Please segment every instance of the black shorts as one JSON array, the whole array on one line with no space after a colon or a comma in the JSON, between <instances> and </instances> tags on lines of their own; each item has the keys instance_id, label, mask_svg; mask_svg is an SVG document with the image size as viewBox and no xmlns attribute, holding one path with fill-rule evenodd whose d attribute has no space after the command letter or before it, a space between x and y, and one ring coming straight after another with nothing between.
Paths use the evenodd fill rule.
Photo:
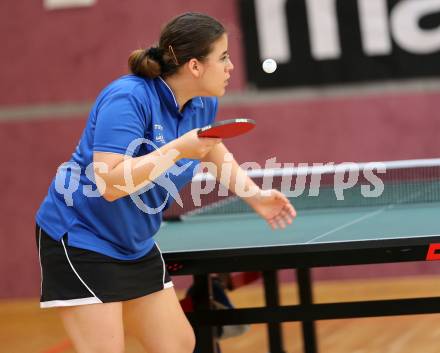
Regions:
<instances>
[{"instance_id":1,"label":"black shorts","mask_svg":"<svg viewBox=\"0 0 440 353\"><path fill-rule=\"evenodd\" d=\"M41 297L40 304L41 308L68 306L125 301L144 296L173 286L160 251L156 244L145 256L135 260L120 260L92 251L68 246L68 234L64 235L60 241L56 241L48 235L37 224L36 231L36 238L41 270Z\"/></svg>"}]
</instances>

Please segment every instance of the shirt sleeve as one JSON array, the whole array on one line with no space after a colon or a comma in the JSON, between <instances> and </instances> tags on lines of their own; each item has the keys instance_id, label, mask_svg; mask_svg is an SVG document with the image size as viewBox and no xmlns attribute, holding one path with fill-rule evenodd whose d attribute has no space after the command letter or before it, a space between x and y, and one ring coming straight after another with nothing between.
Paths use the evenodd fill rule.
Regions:
<instances>
[{"instance_id":1,"label":"shirt sleeve","mask_svg":"<svg viewBox=\"0 0 440 353\"><path fill-rule=\"evenodd\" d=\"M133 155L138 152L138 148L141 143L139 139L143 139L151 117L147 107L143 105L132 94L119 94L110 98L100 106L97 112L93 146L93 151L106 152L110 152Z\"/></svg>"}]
</instances>

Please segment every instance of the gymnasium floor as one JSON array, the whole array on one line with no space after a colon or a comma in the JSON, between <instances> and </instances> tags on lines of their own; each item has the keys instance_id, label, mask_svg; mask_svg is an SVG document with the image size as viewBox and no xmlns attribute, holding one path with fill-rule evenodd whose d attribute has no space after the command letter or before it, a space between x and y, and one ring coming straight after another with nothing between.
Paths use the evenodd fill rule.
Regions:
<instances>
[{"instance_id":1,"label":"gymnasium floor","mask_svg":"<svg viewBox=\"0 0 440 353\"><path fill-rule=\"evenodd\" d=\"M318 322L319 349L323 353L437 353L440 336L440 315L418 315L411 316L359 319L333 320ZM75 351L65 345L66 337L55 310L40 310L36 299L28 300L0 300L0 352L15 353L72 353ZM315 285L315 298L317 302L344 301L367 299L390 299L395 297L432 296L440 296L440 282L438 276L419 276L390 278L354 280L320 281ZM267 353L267 338L264 325L253 325L245 335L222 341L222 353ZM230 297L237 307L263 305L263 292L259 285L250 285L230 293ZM299 323L288 323L283 325L284 337L287 353L302 353ZM281 290L282 304L297 304L296 286L291 284L283 284ZM143 353L137 342L128 336L126 353Z\"/></svg>"}]
</instances>

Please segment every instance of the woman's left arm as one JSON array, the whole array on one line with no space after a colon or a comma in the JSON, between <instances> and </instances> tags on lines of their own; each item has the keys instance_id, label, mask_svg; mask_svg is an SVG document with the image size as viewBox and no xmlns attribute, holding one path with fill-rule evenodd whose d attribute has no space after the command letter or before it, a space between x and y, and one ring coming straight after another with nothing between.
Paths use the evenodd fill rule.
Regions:
<instances>
[{"instance_id":1,"label":"woman's left arm","mask_svg":"<svg viewBox=\"0 0 440 353\"><path fill-rule=\"evenodd\" d=\"M231 191L242 198L248 204L274 229L281 228L285 228L287 224L291 224L296 215L295 209L285 195L275 189L262 191L252 180L233 158L226 158L230 153L223 143L218 143L201 161L213 163L218 171L216 177L219 182ZM230 167L230 178L224 180L220 177L224 166Z\"/></svg>"}]
</instances>

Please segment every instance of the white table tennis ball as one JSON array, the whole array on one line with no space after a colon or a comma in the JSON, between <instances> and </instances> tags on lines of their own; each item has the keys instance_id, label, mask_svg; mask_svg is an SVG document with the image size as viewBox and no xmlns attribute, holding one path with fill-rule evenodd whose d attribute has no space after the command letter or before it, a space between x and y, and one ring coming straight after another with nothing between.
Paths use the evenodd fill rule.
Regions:
<instances>
[{"instance_id":1,"label":"white table tennis ball","mask_svg":"<svg viewBox=\"0 0 440 353\"><path fill-rule=\"evenodd\" d=\"M262 67L264 72L269 73L274 73L277 68L277 64L275 60L271 59L267 59L263 61Z\"/></svg>"}]
</instances>

